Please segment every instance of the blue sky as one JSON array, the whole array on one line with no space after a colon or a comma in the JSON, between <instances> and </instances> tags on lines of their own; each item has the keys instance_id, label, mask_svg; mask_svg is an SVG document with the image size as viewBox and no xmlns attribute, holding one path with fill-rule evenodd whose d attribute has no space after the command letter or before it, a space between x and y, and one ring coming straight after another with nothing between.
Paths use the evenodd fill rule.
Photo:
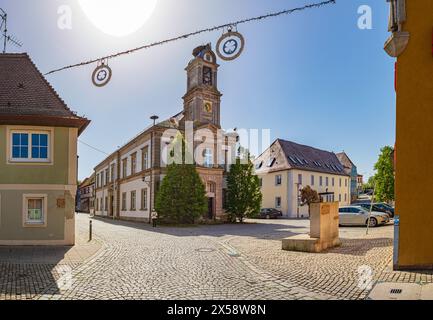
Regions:
<instances>
[{"instance_id":1,"label":"blue sky","mask_svg":"<svg viewBox=\"0 0 433 320\"><path fill-rule=\"evenodd\" d=\"M387 36L388 7L385 0L337 0L337 4L260 22L240 25L238 29L246 37L246 48L241 57L232 62L220 62L219 89L223 93L221 110L223 128L246 128L271 129L271 139L281 138L336 152L345 150L358 168L358 172L370 176L381 146L394 144L395 130L394 62L382 49ZM9 30L24 43L23 48L9 51L27 51L41 71L46 72L54 68L167 38L199 29L269 12L299 6L320 0L217 0L159 0L152 16L137 33L121 38L105 35L89 21L76 1L58 0L1 0L0 6L9 13ZM112 60L113 78L105 88L95 88L90 79L94 64L46 76L70 108L92 120L92 124L79 139L110 153L150 124L149 117L154 114L166 118L182 110L182 97L186 89L186 75L184 69L191 57L192 48L210 42L215 44L222 31L216 31ZM79 143L79 179L88 176L105 155ZM373 30L360 30L357 26L359 5L368 5L372 8ZM57 8L65 3L72 8L72 30L59 30Z\"/></svg>"}]
</instances>

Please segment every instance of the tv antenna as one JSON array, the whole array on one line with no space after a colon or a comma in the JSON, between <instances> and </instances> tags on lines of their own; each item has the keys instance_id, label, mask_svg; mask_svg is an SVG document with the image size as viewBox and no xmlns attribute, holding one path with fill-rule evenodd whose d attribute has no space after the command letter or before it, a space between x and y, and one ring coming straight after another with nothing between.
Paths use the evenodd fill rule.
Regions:
<instances>
[{"instance_id":1,"label":"tv antenna","mask_svg":"<svg viewBox=\"0 0 433 320\"><path fill-rule=\"evenodd\" d=\"M1 7L0 9L0 19L1 17L0 32L2 33L3 39L3 53L6 53L7 44L10 43L18 47L21 47L22 45L19 40L17 40L14 36L8 35L7 22L7 14Z\"/></svg>"}]
</instances>

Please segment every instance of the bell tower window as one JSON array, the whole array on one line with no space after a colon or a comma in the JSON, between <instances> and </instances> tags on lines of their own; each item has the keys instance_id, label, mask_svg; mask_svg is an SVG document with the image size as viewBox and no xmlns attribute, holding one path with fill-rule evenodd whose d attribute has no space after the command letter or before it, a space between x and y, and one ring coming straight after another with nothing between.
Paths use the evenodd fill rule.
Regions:
<instances>
[{"instance_id":1,"label":"bell tower window","mask_svg":"<svg viewBox=\"0 0 433 320\"><path fill-rule=\"evenodd\" d=\"M212 69L210 67L204 66L203 69L203 83L206 85L210 85L210 87L213 83L212 78Z\"/></svg>"}]
</instances>

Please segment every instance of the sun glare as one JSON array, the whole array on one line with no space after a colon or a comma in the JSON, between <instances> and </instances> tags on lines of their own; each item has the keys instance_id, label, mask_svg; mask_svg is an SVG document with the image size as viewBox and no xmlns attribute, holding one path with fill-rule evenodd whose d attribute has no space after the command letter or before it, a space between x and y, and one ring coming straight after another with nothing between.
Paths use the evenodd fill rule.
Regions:
<instances>
[{"instance_id":1,"label":"sun glare","mask_svg":"<svg viewBox=\"0 0 433 320\"><path fill-rule=\"evenodd\" d=\"M79 0L79 3L82 9L91 22L99 29L103 32L110 35L119 37L126 36L135 32L140 29L151 16L157 4L157 0Z\"/></svg>"}]
</instances>

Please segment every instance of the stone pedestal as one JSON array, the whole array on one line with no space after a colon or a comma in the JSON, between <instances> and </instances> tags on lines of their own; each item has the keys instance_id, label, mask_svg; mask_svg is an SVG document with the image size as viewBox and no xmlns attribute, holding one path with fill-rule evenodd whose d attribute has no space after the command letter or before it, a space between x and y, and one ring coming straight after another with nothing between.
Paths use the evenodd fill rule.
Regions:
<instances>
[{"instance_id":1,"label":"stone pedestal","mask_svg":"<svg viewBox=\"0 0 433 320\"><path fill-rule=\"evenodd\" d=\"M304 234L298 235L286 238L282 240L282 249L290 251L317 252L340 245L339 234L339 216L338 212L339 206L339 202L334 202L330 203L315 203L310 205L310 235Z\"/></svg>"}]
</instances>

